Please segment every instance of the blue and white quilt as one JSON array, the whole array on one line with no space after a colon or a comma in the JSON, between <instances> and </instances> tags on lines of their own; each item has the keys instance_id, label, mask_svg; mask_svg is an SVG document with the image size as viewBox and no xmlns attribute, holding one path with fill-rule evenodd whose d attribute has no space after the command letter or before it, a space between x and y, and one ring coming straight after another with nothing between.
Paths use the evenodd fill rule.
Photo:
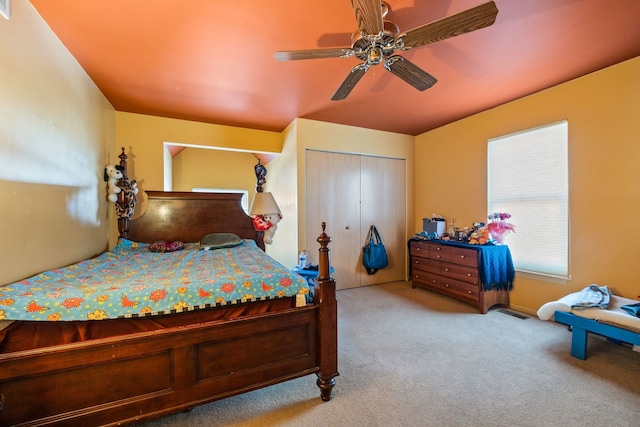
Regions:
<instances>
[{"instance_id":1,"label":"blue and white quilt","mask_svg":"<svg viewBox=\"0 0 640 427\"><path fill-rule=\"evenodd\" d=\"M231 248L203 251L197 243L187 244L183 250L165 253L149 251L149 245L121 239L115 248L97 257L62 268L48 271L18 282L0 287L0 320L62 321L111 319L166 314L245 302L310 294L308 285L302 277L292 272L259 249L253 240L244 240L241 245Z\"/></svg>"}]
</instances>

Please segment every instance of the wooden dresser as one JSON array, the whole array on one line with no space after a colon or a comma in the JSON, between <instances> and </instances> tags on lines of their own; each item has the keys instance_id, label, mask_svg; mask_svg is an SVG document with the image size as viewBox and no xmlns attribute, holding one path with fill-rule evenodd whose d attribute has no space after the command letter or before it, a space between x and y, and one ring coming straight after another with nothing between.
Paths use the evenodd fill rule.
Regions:
<instances>
[{"instance_id":1,"label":"wooden dresser","mask_svg":"<svg viewBox=\"0 0 640 427\"><path fill-rule=\"evenodd\" d=\"M484 290L481 281L481 271L482 265L479 264L479 251L489 249L477 247L473 245L454 245L445 243L441 241L428 241L410 240L409 245L412 288L420 287L439 292L477 307L483 315L491 307L498 304L508 307L509 303L509 290Z\"/></svg>"}]
</instances>

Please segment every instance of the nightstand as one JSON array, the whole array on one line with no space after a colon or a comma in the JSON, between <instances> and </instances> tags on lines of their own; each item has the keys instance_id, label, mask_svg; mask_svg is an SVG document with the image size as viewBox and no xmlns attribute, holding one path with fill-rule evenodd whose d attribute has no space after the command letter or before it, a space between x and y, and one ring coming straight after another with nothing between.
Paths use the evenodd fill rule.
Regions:
<instances>
[{"instance_id":1,"label":"nightstand","mask_svg":"<svg viewBox=\"0 0 640 427\"><path fill-rule=\"evenodd\" d=\"M297 266L291 268L293 272L302 276L307 280L309 286L313 287L315 286L314 279L318 276L319 272L317 269L302 269ZM334 268L330 266L330 274L334 273Z\"/></svg>"}]
</instances>

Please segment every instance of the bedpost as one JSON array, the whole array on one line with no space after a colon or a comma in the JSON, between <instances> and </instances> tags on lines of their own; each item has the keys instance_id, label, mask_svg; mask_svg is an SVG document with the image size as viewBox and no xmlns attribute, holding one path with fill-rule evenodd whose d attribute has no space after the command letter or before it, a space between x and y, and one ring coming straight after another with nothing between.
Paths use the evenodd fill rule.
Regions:
<instances>
[{"instance_id":1,"label":"bedpost","mask_svg":"<svg viewBox=\"0 0 640 427\"><path fill-rule=\"evenodd\" d=\"M319 274L317 278L316 301L319 307L318 312L318 322L319 328L318 335L319 345L320 369L318 373L317 384L321 391L321 397L323 401L331 400L331 393L335 383L335 377L339 375L337 359L337 308L335 280L330 275L330 256L328 246L331 239L325 232L326 223L322 221L322 233L317 240L320 244L319 255Z\"/></svg>"},{"instance_id":2,"label":"bedpost","mask_svg":"<svg viewBox=\"0 0 640 427\"><path fill-rule=\"evenodd\" d=\"M134 212L137 199L137 185L136 181L130 181L128 176L127 163L128 157L125 153L125 148L122 146L122 151L119 156L120 160L119 164L122 168L122 173L123 177L117 182L117 186L121 188L122 192L118 193L118 199L115 204L116 212L118 219L119 238L128 238L130 219Z\"/></svg>"}]
</instances>

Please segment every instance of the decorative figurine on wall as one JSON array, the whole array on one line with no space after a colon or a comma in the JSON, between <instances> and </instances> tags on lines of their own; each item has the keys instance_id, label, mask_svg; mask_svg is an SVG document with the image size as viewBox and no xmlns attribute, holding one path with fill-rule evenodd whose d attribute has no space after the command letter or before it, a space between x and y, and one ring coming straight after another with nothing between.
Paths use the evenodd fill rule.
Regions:
<instances>
[{"instance_id":1,"label":"decorative figurine on wall","mask_svg":"<svg viewBox=\"0 0 640 427\"><path fill-rule=\"evenodd\" d=\"M263 240L265 244L272 244L274 235L277 229L277 224L282 218L282 214L271 192L264 192L263 186L266 182L267 169L258 159L258 163L254 166L256 177L256 192L250 210L250 214L253 219L254 228L258 231L263 233Z\"/></svg>"}]
</instances>

